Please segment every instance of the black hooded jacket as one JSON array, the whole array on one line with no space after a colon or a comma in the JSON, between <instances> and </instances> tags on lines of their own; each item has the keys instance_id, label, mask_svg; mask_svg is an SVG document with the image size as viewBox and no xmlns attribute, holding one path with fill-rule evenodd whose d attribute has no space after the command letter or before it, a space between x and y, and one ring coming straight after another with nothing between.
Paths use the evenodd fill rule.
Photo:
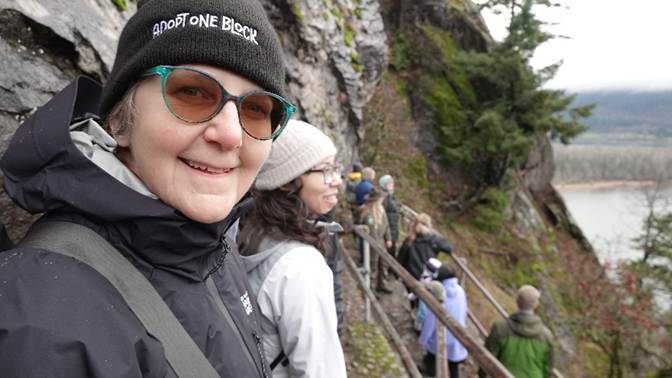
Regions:
<instances>
[{"instance_id":1,"label":"black hooded jacket","mask_svg":"<svg viewBox=\"0 0 672 378\"><path fill-rule=\"evenodd\" d=\"M257 319L249 298L244 273L234 239L236 211L222 222L207 225L194 222L160 201L139 193L108 174L73 145L68 126L82 115L95 110L100 90L99 85L86 78L79 78L40 109L18 129L0 165L5 176L5 190L18 205L33 213L45 212L40 222L55 220L77 223L90 228L107 240L146 276L205 355L222 377L256 377L266 375L268 368L262 356ZM116 290L105 278L87 265L69 257L41 249L17 247L0 254L0 376L5 377L170 377L175 375L167 363L161 343L147 332ZM208 274L212 276L230 317L224 315L208 292L204 280Z\"/></svg>"},{"instance_id":2,"label":"black hooded jacket","mask_svg":"<svg viewBox=\"0 0 672 378\"><path fill-rule=\"evenodd\" d=\"M452 253L452 247L448 241L443 237L437 234L418 234L413 242L406 240L401 247L397 258L400 264L416 279L420 279L422 274L425 262L430 258L435 257L439 251L443 251L447 253Z\"/></svg>"}]
</instances>

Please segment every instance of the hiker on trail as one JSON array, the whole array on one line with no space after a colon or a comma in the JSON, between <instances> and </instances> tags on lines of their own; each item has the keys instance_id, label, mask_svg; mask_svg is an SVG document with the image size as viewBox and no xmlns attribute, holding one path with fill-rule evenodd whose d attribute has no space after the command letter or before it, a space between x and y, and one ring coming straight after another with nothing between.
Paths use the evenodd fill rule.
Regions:
<instances>
[{"instance_id":1,"label":"hiker on trail","mask_svg":"<svg viewBox=\"0 0 672 378\"><path fill-rule=\"evenodd\" d=\"M379 244L388 248L391 246L390 228L386 214L382 204L385 197L384 193L377 188L372 188L367 195L361 213L359 223L369 226L369 233ZM384 269L385 265L382 259L377 252L371 250L370 255L371 279L376 281L375 287L376 291L384 293L391 293L392 291L385 285L384 278Z\"/></svg>"},{"instance_id":2,"label":"hiker on trail","mask_svg":"<svg viewBox=\"0 0 672 378\"><path fill-rule=\"evenodd\" d=\"M465 327L467 319L467 303L465 291L460 285L454 273L446 264L442 264L438 270L438 274L435 280L441 282L444 288L445 296L443 304L448 313L456 322ZM419 340L421 345L425 348L426 353L423 359L424 370L427 375L432 376L436 376L436 359L437 351L436 330L437 322L436 317L432 311L427 311L425 317ZM459 365L465 361L468 355L467 351L464 347L447 328L445 334L446 355L448 360L448 365L450 378L459 378ZM439 322L439 326L444 326Z\"/></svg>"},{"instance_id":3,"label":"hiker on trail","mask_svg":"<svg viewBox=\"0 0 672 378\"><path fill-rule=\"evenodd\" d=\"M396 258L397 243L399 236L399 217L396 202L394 196L395 181L391 175L384 175L379 180L379 186L386 195L383 204L389 223L391 239L391 245L388 249L388 251L392 256Z\"/></svg>"},{"instance_id":4,"label":"hiker on trail","mask_svg":"<svg viewBox=\"0 0 672 378\"><path fill-rule=\"evenodd\" d=\"M485 343L486 348L506 367L513 376L518 377L545 378L551 377L553 368L553 345L551 333L534 312L539 303L540 292L532 285L524 285L518 290L516 301L519 311L511 315L505 320L496 322L492 327ZM483 371L478 371L481 378L487 376Z\"/></svg>"},{"instance_id":5,"label":"hiker on trail","mask_svg":"<svg viewBox=\"0 0 672 378\"><path fill-rule=\"evenodd\" d=\"M337 320L333 286L333 275L323 256L324 232L340 227L337 223L325 224L319 221L320 215L328 213L337 205L338 191L342 183L341 170L335 159L337 151L332 141L317 128L305 122L292 120L285 131L275 142L270 156L259 174L253 190L254 209L242 219L239 242L252 292L260 307L264 349L275 377L346 377L344 357L337 331Z\"/></svg>"},{"instance_id":6,"label":"hiker on trail","mask_svg":"<svg viewBox=\"0 0 672 378\"><path fill-rule=\"evenodd\" d=\"M365 197L374 186L375 172L373 168L369 167L365 167L362 171L362 178L361 182L357 185L355 189L356 199L356 205L360 207L364 205L365 201Z\"/></svg>"},{"instance_id":7,"label":"hiker on trail","mask_svg":"<svg viewBox=\"0 0 672 378\"><path fill-rule=\"evenodd\" d=\"M348 175L346 179L345 195L346 201L350 209L353 216L353 221L356 221L356 212L359 205L357 203L356 187L362 180L362 168L360 163L354 163L352 170Z\"/></svg>"},{"instance_id":8,"label":"hiker on trail","mask_svg":"<svg viewBox=\"0 0 672 378\"><path fill-rule=\"evenodd\" d=\"M414 328L416 332L420 333L422 329L426 315L429 311L425 303L419 300L413 292L409 292L406 297L410 302L411 309L418 309L411 314L414 318ZM442 266L442 262L436 258L429 258L426 262L419 280L422 284L428 283L438 277L439 268Z\"/></svg>"},{"instance_id":9,"label":"hiker on trail","mask_svg":"<svg viewBox=\"0 0 672 378\"><path fill-rule=\"evenodd\" d=\"M430 216L424 213L420 213L415 218L412 226L401 247L397 258L400 264L416 279L420 279L425 263L430 257L436 257L438 252L442 251L448 253L452 253L452 247L447 240L432 229L432 221Z\"/></svg>"},{"instance_id":10,"label":"hiker on trail","mask_svg":"<svg viewBox=\"0 0 672 378\"><path fill-rule=\"evenodd\" d=\"M19 206L33 213L45 213L18 247L0 254L0 368L2 377L256 377L269 376L261 345L257 311L251 301L235 239L240 200L248 190L294 109L283 97L285 70L281 45L261 3L255 0L181 1L138 0L137 13L131 17L121 34L112 71L104 87L87 78L78 78L20 125L0 163L6 192ZM239 33L220 27L189 23L187 15L220 15L247 32ZM128 276L146 287L125 286Z\"/></svg>"}]
</instances>

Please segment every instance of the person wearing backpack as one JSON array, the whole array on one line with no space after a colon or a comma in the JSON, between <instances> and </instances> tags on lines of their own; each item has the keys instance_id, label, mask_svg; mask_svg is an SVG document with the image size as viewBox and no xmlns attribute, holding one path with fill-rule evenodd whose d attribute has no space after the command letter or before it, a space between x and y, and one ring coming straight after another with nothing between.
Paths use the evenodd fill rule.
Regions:
<instances>
[{"instance_id":1,"label":"person wearing backpack","mask_svg":"<svg viewBox=\"0 0 672 378\"><path fill-rule=\"evenodd\" d=\"M4 377L269 377L269 367L263 355L258 320L235 241L241 198L246 193L295 108L283 98L285 74L282 46L259 1L207 0L139 0L137 11L122 30L111 75L103 88L91 79L78 78L20 125L0 162L6 191L16 204L33 213L45 213L19 245L0 254L0 374Z\"/></svg>"},{"instance_id":2,"label":"person wearing backpack","mask_svg":"<svg viewBox=\"0 0 672 378\"><path fill-rule=\"evenodd\" d=\"M345 198L353 216L353 221L356 221L356 214L358 206L357 201L356 188L362 180L362 166L358 163L354 163L352 167L352 171L348 174L346 178L345 193Z\"/></svg>"},{"instance_id":3,"label":"person wearing backpack","mask_svg":"<svg viewBox=\"0 0 672 378\"><path fill-rule=\"evenodd\" d=\"M244 260L253 297L257 300L261 314L261 327L264 332L264 350L273 370L273 377L316 377L335 378L346 377L345 361L337 330L337 313L334 297L333 275L324 256L328 234L341 228L337 223L320 221L321 216L328 213L337 205L339 189L342 183L340 166L336 163L336 148L328 136L317 128L303 121L291 120L285 132L276 140L270 156L258 176L251 194L254 200L254 209L242 218L239 239L239 247Z\"/></svg>"},{"instance_id":4,"label":"person wearing backpack","mask_svg":"<svg viewBox=\"0 0 672 378\"><path fill-rule=\"evenodd\" d=\"M452 253L452 247L448 240L434 231L432 227L432 218L427 214L421 213L416 216L409 232L403 242L396 260L416 279L420 279L425 263L431 258L437 256L438 252L443 251L447 253Z\"/></svg>"}]
</instances>

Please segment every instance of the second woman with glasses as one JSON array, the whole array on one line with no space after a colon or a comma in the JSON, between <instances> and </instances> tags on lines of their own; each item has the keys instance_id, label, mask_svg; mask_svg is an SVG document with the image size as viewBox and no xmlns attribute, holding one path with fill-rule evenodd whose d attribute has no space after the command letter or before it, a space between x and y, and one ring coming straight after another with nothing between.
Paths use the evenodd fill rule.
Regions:
<instances>
[{"instance_id":1,"label":"second woman with glasses","mask_svg":"<svg viewBox=\"0 0 672 378\"><path fill-rule=\"evenodd\" d=\"M342 172L335 160L337 151L332 141L318 129L302 121L290 120L286 129L274 143L271 155L261 170L253 189L254 209L241 220L239 247L245 263L252 292L258 302L262 316L261 327L264 333L264 348L275 377L345 377L346 373L343 353L337 332L337 320L333 286L333 276L323 256L324 229L318 225L318 218L336 207Z\"/></svg>"},{"instance_id":2,"label":"second woman with glasses","mask_svg":"<svg viewBox=\"0 0 672 378\"><path fill-rule=\"evenodd\" d=\"M239 200L245 195L270 152L273 139L280 134L294 109L283 97L285 74L282 47L261 3L255 0L138 0L138 11L127 23L120 37L114 65L104 88L87 78L78 79L30 117L17 131L2 160L5 189L20 207L35 213L47 213L31 228L29 239L0 255L0 368L2 377L267 377L271 375L263 354L257 310L250 298L235 239Z\"/></svg>"}]
</instances>

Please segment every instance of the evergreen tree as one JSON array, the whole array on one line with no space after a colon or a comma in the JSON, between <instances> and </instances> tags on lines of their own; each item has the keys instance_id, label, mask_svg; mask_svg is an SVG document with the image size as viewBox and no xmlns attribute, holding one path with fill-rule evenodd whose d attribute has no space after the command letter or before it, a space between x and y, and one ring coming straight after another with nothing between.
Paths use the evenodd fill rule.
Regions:
<instances>
[{"instance_id":1,"label":"evergreen tree","mask_svg":"<svg viewBox=\"0 0 672 378\"><path fill-rule=\"evenodd\" d=\"M534 144L535 136L544 133L566 144L586 128L579 122L590 115L593 106L570 107L575 96L568 95L562 90L543 89L543 85L555 75L561 63L554 64L537 71L532 68L530 61L537 47L554 37L540 28L545 24L536 18L532 10L533 6L551 6L556 5L546 0L489 0L481 6L500 9L504 8L511 16L507 36L502 42L494 43L488 52L460 52L456 57L458 64L465 73L476 97L475 101L468 102L469 108L464 112L465 122L441 126L447 137L441 138L441 151L448 161L462 167L464 172L471 180L476 193L482 193L486 187L500 187L507 173L518 168L525 162ZM448 128L456 128L449 132L444 130Z\"/></svg>"}]
</instances>

